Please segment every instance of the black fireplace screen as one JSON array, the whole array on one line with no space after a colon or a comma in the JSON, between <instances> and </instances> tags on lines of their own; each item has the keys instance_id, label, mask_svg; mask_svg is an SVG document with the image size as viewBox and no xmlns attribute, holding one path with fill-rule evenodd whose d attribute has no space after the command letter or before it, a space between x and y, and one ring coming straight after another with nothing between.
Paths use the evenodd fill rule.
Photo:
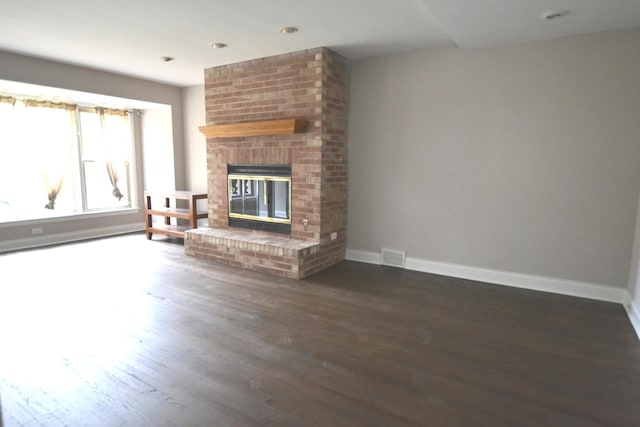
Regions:
<instances>
[{"instance_id":1,"label":"black fireplace screen","mask_svg":"<svg viewBox=\"0 0 640 427\"><path fill-rule=\"evenodd\" d=\"M289 166L274 165L228 165L229 225L259 230L290 233L291 215L291 170Z\"/></svg>"}]
</instances>

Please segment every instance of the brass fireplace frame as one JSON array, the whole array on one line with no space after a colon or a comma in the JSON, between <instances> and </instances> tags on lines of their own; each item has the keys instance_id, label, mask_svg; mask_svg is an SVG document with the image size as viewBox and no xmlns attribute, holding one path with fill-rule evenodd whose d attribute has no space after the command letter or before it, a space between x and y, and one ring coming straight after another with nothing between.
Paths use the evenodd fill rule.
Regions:
<instances>
[{"instance_id":1,"label":"brass fireplace frame","mask_svg":"<svg viewBox=\"0 0 640 427\"><path fill-rule=\"evenodd\" d=\"M261 175L247 174L228 174L228 214L230 218L242 219L256 221L284 224L291 224L291 209L292 197L291 176L285 176ZM272 181L287 182L288 186L287 214L288 218L265 217L261 216L235 213L232 212L233 191L232 184L232 180L253 181L264 181L266 187L266 182ZM263 191L263 197L266 197L266 191Z\"/></svg>"}]
</instances>

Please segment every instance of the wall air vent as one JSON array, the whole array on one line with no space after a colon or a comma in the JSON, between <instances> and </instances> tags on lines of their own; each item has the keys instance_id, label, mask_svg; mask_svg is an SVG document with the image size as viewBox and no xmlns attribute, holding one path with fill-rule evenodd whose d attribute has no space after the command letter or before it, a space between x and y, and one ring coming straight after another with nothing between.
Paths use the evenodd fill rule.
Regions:
<instances>
[{"instance_id":1,"label":"wall air vent","mask_svg":"<svg viewBox=\"0 0 640 427\"><path fill-rule=\"evenodd\" d=\"M383 248L381 252L381 263L382 265L405 268L405 262L406 252L402 251L397 251Z\"/></svg>"}]
</instances>

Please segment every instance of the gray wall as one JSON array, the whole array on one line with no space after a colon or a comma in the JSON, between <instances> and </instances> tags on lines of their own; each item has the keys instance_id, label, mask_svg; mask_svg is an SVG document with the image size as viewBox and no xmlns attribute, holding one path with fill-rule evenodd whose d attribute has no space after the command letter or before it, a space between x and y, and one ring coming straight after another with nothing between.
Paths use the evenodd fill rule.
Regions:
<instances>
[{"instance_id":1,"label":"gray wall","mask_svg":"<svg viewBox=\"0 0 640 427\"><path fill-rule=\"evenodd\" d=\"M640 180L640 29L572 37L482 50L436 49L354 62L353 66L350 126L349 249L377 252L383 247L407 251L407 257L626 288L631 259Z\"/></svg>"},{"instance_id":2,"label":"gray wall","mask_svg":"<svg viewBox=\"0 0 640 427\"><path fill-rule=\"evenodd\" d=\"M183 107L185 118L184 125L185 139L185 155L187 167L185 171L187 187L194 191L207 192L207 172L206 149L206 138L199 130L199 126L206 126L205 99L205 92L204 85L188 87L183 89Z\"/></svg>"},{"instance_id":3,"label":"gray wall","mask_svg":"<svg viewBox=\"0 0 640 427\"><path fill-rule=\"evenodd\" d=\"M162 158L170 159L165 168L158 168L162 172L161 180L169 176L176 189L185 189L182 94L182 89L173 86L71 65L0 51L0 79L4 80L38 85L163 104L170 112L167 116L171 122L163 126L170 135L162 135L163 153ZM78 219L48 222L43 226L44 234L33 237L31 228L38 225L38 220L0 226L0 250L50 243L140 227L143 223L143 213L139 211L123 215L91 215ZM159 149L153 136L142 135L144 147L138 147L137 154L142 155L149 161ZM144 183L141 170L138 179L139 200L142 201L142 191L150 182ZM153 180L153 176L146 174L144 179ZM137 158L139 166L146 163Z\"/></svg>"},{"instance_id":4,"label":"gray wall","mask_svg":"<svg viewBox=\"0 0 640 427\"><path fill-rule=\"evenodd\" d=\"M636 222L635 237L631 261L631 266L629 275L628 290L630 301L634 307L632 310L636 310L635 315L637 317L636 321L640 322L640 214L639 214ZM640 339L640 324L638 324L636 328ZM638 207L640 213L640 204Z\"/></svg>"}]
</instances>

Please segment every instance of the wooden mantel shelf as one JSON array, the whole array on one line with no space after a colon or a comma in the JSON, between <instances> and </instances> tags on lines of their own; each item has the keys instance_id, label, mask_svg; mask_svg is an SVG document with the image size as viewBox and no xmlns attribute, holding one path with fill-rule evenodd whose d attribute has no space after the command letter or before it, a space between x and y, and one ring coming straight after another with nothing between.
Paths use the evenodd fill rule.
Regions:
<instances>
[{"instance_id":1,"label":"wooden mantel shelf","mask_svg":"<svg viewBox=\"0 0 640 427\"><path fill-rule=\"evenodd\" d=\"M304 133L307 127L308 121L303 119L282 119L280 120L262 121L246 122L230 124L203 126L199 127L200 132L208 138L217 138L240 137L253 136Z\"/></svg>"}]
</instances>

